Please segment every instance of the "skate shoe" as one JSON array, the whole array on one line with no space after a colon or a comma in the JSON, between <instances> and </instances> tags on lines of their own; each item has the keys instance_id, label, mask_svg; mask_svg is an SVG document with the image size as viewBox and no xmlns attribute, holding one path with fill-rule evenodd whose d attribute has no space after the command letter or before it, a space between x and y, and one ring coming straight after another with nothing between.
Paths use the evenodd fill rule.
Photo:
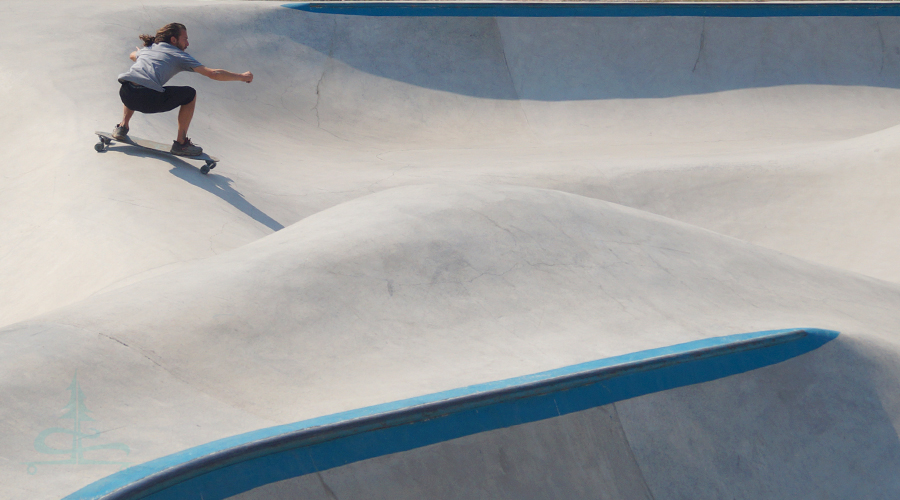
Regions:
<instances>
[{"instance_id":1,"label":"skate shoe","mask_svg":"<svg viewBox=\"0 0 900 500\"><path fill-rule=\"evenodd\" d=\"M183 156L197 156L202 154L202 149L200 146L193 144L189 138L186 138L184 144L174 141L171 149L171 153L176 155Z\"/></svg>"},{"instance_id":2,"label":"skate shoe","mask_svg":"<svg viewBox=\"0 0 900 500\"><path fill-rule=\"evenodd\" d=\"M123 140L127 139L128 131L129 133L129 127L123 126L117 124L113 130L113 137L118 140Z\"/></svg>"}]
</instances>

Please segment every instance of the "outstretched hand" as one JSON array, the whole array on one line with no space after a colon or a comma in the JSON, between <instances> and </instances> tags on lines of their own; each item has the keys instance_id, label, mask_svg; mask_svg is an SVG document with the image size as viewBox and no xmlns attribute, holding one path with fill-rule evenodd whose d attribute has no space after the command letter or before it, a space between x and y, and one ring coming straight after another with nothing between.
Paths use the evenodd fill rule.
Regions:
<instances>
[{"instance_id":1,"label":"outstretched hand","mask_svg":"<svg viewBox=\"0 0 900 500\"><path fill-rule=\"evenodd\" d=\"M243 81L247 83L251 83L253 80L253 74L249 71L248 71L241 74L242 80Z\"/></svg>"}]
</instances>

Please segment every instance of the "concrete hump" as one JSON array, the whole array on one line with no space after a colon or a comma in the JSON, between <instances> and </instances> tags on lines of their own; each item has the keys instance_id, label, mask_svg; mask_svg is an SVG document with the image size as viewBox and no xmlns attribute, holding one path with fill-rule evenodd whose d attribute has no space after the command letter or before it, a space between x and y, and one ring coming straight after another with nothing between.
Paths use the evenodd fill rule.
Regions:
<instances>
[{"instance_id":1,"label":"concrete hump","mask_svg":"<svg viewBox=\"0 0 900 500\"><path fill-rule=\"evenodd\" d=\"M900 6L888 3L623 5L307 3L204 1L7 0L0 3L0 93L0 499L59 499L111 477L129 484L171 470L188 489L192 477L233 472L232 466L207 470L151 465L174 455L182 465L246 445L240 436L639 353L762 331L840 332L840 336L813 350L681 384L662 376L654 389L566 410L557 398L491 428L475 418L465 432L362 455L335 453L329 465L264 480L253 471L242 495L269 496L545 497L760 498L895 497L900 399L900 258L898 187L900 183ZM124 113L117 76L128 69L138 37L175 21L188 27L191 55L207 67L254 74L253 83L221 82L183 71L168 84L194 87L198 96L188 137L220 162L204 173L201 162L114 143L97 149L95 131L110 131ZM168 144L177 136L176 113L134 114L129 135Z\"/></svg>"}]
</instances>

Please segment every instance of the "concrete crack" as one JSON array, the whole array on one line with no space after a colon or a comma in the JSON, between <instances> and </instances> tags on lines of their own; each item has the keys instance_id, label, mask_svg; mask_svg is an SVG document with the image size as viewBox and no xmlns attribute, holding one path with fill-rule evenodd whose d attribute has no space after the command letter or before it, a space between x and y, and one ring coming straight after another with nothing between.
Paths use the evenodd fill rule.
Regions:
<instances>
[{"instance_id":1,"label":"concrete crack","mask_svg":"<svg viewBox=\"0 0 900 500\"><path fill-rule=\"evenodd\" d=\"M645 477L644 471L634 452L634 448L625 427L622 423L616 403L609 405L613 414L613 418L624 440L629 459L633 467L638 472L643 488L650 500L654 500L655 497Z\"/></svg>"},{"instance_id":2,"label":"concrete crack","mask_svg":"<svg viewBox=\"0 0 900 500\"><path fill-rule=\"evenodd\" d=\"M524 118L528 129L531 130L531 125L526 110L522 104L522 100L519 94L519 90L517 87L507 58L505 44L503 38L502 31L499 25L499 21L495 18L494 23L500 42L500 49L510 82L510 86Z\"/></svg>"},{"instance_id":3,"label":"concrete crack","mask_svg":"<svg viewBox=\"0 0 900 500\"><path fill-rule=\"evenodd\" d=\"M336 19L333 23L333 28L332 35L327 58L321 75L316 86L316 101L313 110L316 116L316 124L317 128L321 128L319 111L318 107L320 103L320 88L323 81L330 68L333 61L333 54L336 41L337 24Z\"/></svg>"},{"instance_id":4,"label":"concrete crack","mask_svg":"<svg viewBox=\"0 0 900 500\"><path fill-rule=\"evenodd\" d=\"M172 374L168 370L159 363L145 354L139 347L135 349L145 358L152 362L152 363L166 371L166 372ZM130 349L132 349L129 345L118 339L109 335L103 334L105 333L98 332L98 335L114 341Z\"/></svg>"},{"instance_id":5,"label":"concrete crack","mask_svg":"<svg viewBox=\"0 0 900 500\"><path fill-rule=\"evenodd\" d=\"M98 335L105 337L108 339L112 340L126 347L130 347L129 345L125 343L120 340L110 336L102 333L98 333Z\"/></svg>"},{"instance_id":6,"label":"concrete crack","mask_svg":"<svg viewBox=\"0 0 900 500\"><path fill-rule=\"evenodd\" d=\"M318 108L320 101L320 86L328 70L328 66L330 63L330 57L324 68L321 76L317 83L316 88L316 101L313 110L315 112L316 120L316 124L317 128L321 128L320 125L320 117Z\"/></svg>"},{"instance_id":7,"label":"concrete crack","mask_svg":"<svg viewBox=\"0 0 900 500\"><path fill-rule=\"evenodd\" d=\"M396 174L402 170L413 167L410 165L405 165L392 170L391 174L383 179L378 180L369 185L368 190L371 192L375 192L375 186L385 182L393 178ZM385 161L387 160L383 160L376 155L379 160Z\"/></svg>"},{"instance_id":8,"label":"concrete crack","mask_svg":"<svg viewBox=\"0 0 900 500\"><path fill-rule=\"evenodd\" d=\"M705 43L705 18L702 18L701 32L700 37L699 43L698 52L695 62L692 69L693 74L696 70L701 58Z\"/></svg>"},{"instance_id":9,"label":"concrete crack","mask_svg":"<svg viewBox=\"0 0 900 500\"><path fill-rule=\"evenodd\" d=\"M514 233L513 233L508 229L503 227L491 218L485 214L473 209L469 209L474 213L484 218L497 228L505 232L511 236L516 244L518 244L518 241Z\"/></svg>"},{"instance_id":10,"label":"concrete crack","mask_svg":"<svg viewBox=\"0 0 900 500\"><path fill-rule=\"evenodd\" d=\"M322 476L320 471L316 471L316 475L319 480L322 487L327 496L331 500L338 500L338 498L332 489L327 485Z\"/></svg>"}]
</instances>

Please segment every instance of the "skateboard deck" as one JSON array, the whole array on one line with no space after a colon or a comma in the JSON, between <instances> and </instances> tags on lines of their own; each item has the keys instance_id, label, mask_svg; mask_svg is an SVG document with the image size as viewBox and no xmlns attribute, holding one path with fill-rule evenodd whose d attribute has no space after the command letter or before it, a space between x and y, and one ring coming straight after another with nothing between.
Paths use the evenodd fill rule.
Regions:
<instances>
[{"instance_id":1,"label":"skateboard deck","mask_svg":"<svg viewBox=\"0 0 900 500\"><path fill-rule=\"evenodd\" d=\"M183 159L204 161L206 164L200 170L205 175L217 165L218 159L205 153L193 156L176 155L170 152L171 144L165 144L131 136L121 140L113 137L111 133L96 131L95 133L100 140L95 146L96 152L102 152L107 150L110 143L115 142L135 146L140 148L154 151Z\"/></svg>"}]
</instances>

